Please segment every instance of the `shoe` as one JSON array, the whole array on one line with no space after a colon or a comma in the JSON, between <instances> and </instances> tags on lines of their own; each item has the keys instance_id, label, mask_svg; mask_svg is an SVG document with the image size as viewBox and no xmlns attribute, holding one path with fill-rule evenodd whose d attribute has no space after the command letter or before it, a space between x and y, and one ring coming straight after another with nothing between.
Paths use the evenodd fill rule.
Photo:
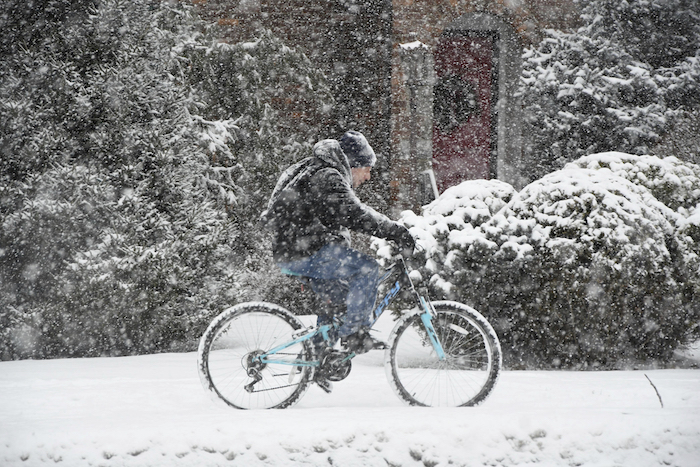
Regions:
<instances>
[{"instance_id":1,"label":"shoe","mask_svg":"<svg viewBox=\"0 0 700 467\"><path fill-rule=\"evenodd\" d=\"M341 344L347 351L356 353L357 354L363 354L371 350L384 350L389 347L386 343L371 336L367 330L361 330L356 333L348 336L341 340Z\"/></svg>"}]
</instances>

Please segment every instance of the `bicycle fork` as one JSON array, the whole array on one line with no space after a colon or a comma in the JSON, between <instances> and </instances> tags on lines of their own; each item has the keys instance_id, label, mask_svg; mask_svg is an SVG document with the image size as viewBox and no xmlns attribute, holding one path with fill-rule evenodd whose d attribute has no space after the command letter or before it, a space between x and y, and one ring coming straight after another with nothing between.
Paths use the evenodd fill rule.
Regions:
<instances>
[{"instance_id":1,"label":"bicycle fork","mask_svg":"<svg viewBox=\"0 0 700 467\"><path fill-rule=\"evenodd\" d=\"M432 322L435 313L430 303L424 299L424 297L420 296L420 300L423 311L420 316L431 343L440 361L444 361L446 357L443 347L439 340Z\"/></svg>"},{"instance_id":2,"label":"bicycle fork","mask_svg":"<svg viewBox=\"0 0 700 467\"><path fill-rule=\"evenodd\" d=\"M421 320L431 343L435 351L439 361L443 361L447 358L443 347L438 337L432 322L434 317L436 317L436 313L431 303L417 291L415 286L409 274L406 269L406 265L402 256L401 263L403 267L404 276L403 274L404 285L409 286L415 297L419 299L422 311L420 315ZM398 293L401 288L398 281L395 288L390 291L391 295L387 295L388 300L394 298ZM381 313L381 310L375 317L375 321ZM393 272L389 271L387 276Z\"/></svg>"}]
</instances>

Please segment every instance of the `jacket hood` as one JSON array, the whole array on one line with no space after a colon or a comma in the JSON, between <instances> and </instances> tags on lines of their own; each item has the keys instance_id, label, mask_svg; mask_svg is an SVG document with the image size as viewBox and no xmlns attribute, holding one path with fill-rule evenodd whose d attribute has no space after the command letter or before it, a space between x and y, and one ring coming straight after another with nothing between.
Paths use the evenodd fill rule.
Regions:
<instances>
[{"instance_id":1,"label":"jacket hood","mask_svg":"<svg viewBox=\"0 0 700 467\"><path fill-rule=\"evenodd\" d=\"M327 139L317 142L313 148L313 153L314 157L320 160L326 165L338 170L343 177L350 182L352 181L352 177L349 163L346 156L342 150L339 142L334 139Z\"/></svg>"}]
</instances>

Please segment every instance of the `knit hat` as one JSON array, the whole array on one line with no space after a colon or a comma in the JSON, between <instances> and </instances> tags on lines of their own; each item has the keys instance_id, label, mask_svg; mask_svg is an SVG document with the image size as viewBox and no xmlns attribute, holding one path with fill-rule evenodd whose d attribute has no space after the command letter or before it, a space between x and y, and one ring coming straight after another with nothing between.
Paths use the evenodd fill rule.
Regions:
<instances>
[{"instance_id":1,"label":"knit hat","mask_svg":"<svg viewBox=\"0 0 700 467\"><path fill-rule=\"evenodd\" d=\"M351 168L374 166L376 159L376 155L365 137L359 132L353 130L349 130L340 138L339 142L342 149L347 158Z\"/></svg>"}]
</instances>

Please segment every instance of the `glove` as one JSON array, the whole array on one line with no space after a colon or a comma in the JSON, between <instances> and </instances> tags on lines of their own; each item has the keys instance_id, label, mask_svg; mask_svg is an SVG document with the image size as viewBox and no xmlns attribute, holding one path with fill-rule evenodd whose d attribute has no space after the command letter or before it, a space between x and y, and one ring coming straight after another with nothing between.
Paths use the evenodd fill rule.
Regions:
<instances>
[{"instance_id":1,"label":"glove","mask_svg":"<svg viewBox=\"0 0 700 467\"><path fill-rule=\"evenodd\" d=\"M415 248L415 241L408 229L403 226L399 226L399 232L393 239L396 243L401 253L408 255L412 254Z\"/></svg>"}]
</instances>

